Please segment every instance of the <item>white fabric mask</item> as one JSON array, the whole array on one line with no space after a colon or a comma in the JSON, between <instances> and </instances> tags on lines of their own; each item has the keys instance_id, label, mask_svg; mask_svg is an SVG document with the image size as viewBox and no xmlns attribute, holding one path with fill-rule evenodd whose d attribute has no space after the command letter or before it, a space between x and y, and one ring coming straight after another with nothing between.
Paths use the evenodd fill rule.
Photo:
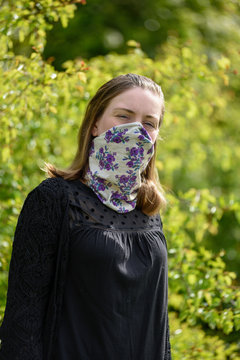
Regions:
<instances>
[{"instance_id":1,"label":"white fabric mask","mask_svg":"<svg viewBox=\"0 0 240 360\"><path fill-rule=\"evenodd\" d=\"M118 125L101 134L93 139L89 155L89 168L86 175L86 180L87 184L96 194L101 201L107 206L120 213L125 213L131 211L136 207L137 197L137 192L141 184L141 174L147 166L154 153L154 145L149 135L143 126L138 122L133 123Z\"/></svg>"}]
</instances>

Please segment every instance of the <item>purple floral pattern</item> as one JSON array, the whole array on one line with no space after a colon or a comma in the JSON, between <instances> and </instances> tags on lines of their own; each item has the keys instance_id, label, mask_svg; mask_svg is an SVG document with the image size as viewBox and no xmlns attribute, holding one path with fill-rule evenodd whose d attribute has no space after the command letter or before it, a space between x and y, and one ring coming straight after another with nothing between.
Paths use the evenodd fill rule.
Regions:
<instances>
[{"instance_id":1,"label":"purple floral pattern","mask_svg":"<svg viewBox=\"0 0 240 360\"><path fill-rule=\"evenodd\" d=\"M124 144L129 141L129 136L125 136L125 135L128 131L128 128L120 129L120 131L118 127L114 127L108 130L107 130L104 138L108 144L109 142L118 143L122 143Z\"/></svg>"},{"instance_id":2,"label":"purple floral pattern","mask_svg":"<svg viewBox=\"0 0 240 360\"><path fill-rule=\"evenodd\" d=\"M108 147L105 145L104 147L100 147L99 151L96 151L96 158L99 162L99 166L100 170L106 169L108 171L113 170L111 171L117 170L119 166L117 162L115 162L116 158L116 152L113 152L109 151Z\"/></svg>"},{"instance_id":3,"label":"purple floral pattern","mask_svg":"<svg viewBox=\"0 0 240 360\"><path fill-rule=\"evenodd\" d=\"M100 200L103 201L104 199L102 195L101 197L101 193L105 191L110 189L112 185L112 183L98 176L98 172L96 171L93 173L92 173L89 168L87 174L89 178L89 180L88 185L92 188L97 195Z\"/></svg>"},{"instance_id":4,"label":"purple floral pattern","mask_svg":"<svg viewBox=\"0 0 240 360\"><path fill-rule=\"evenodd\" d=\"M91 145L89 153L89 157L90 156L94 154L94 142L92 142Z\"/></svg>"},{"instance_id":5,"label":"purple floral pattern","mask_svg":"<svg viewBox=\"0 0 240 360\"><path fill-rule=\"evenodd\" d=\"M149 162L154 152L154 146L149 135L140 123L131 123L113 127L94 139L91 145L89 156L89 167L86 178L88 184L104 204L118 212L123 213L129 212L135 208L137 200L137 193L141 183L141 174L144 170Z\"/></svg>"}]
</instances>

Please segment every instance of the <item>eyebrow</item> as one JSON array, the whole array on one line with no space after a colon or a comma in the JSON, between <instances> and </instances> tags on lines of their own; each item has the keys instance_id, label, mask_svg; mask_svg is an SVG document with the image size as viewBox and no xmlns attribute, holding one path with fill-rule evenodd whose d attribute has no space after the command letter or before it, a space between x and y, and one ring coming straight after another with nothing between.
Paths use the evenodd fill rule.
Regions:
<instances>
[{"instance_id":1,"label":"eyebrow","mask_svg":"<svg viewBox=\"0 0 240 360\"><path fill-rule=\"evenodd\" d=\"M118 110L126 111L127 112L131 114L135 114L136 113L132 110L125 108L114 108L113 111ZM159 119L155 116L150 115L146 115L147 119L148 118L156 119L158 121Z\"/></svg>"}]
</instances>

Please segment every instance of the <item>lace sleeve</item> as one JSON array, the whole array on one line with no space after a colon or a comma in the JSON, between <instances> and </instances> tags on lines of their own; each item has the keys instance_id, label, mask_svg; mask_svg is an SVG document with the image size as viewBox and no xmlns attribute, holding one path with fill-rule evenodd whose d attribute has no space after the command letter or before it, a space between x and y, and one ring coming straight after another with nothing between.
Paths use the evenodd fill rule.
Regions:
<instances>
[{"instance_id":1,"label":"lace sleeve","mask_svg":"<svg viewBox=\"0 0 240 360\"><path fill-rule=\"evenodd\" d=\"M1 346L0 349L0 360L43 360L43 355L42 332L47 305L49 292L53 278L57 240L57 232L59 219L56 195L53 191L50 192L43 188L37 187L28 195L25 201L20 214L15 232L9 272L8 284L7 301L4 318L0 331Z\"/></svg>"}]
</instances>

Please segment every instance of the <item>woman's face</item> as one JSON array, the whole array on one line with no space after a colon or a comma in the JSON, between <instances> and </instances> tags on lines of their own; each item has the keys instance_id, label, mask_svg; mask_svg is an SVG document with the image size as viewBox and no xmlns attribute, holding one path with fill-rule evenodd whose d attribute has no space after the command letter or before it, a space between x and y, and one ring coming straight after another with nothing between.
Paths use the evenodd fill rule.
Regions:
<instances>
[{"instance_id":1,"label":"woman's face","mask_svg":"<svg viewBox=\"0 0 240 360\"><path fill-rule=\"evenodd\" d=\"M148 90L137 87L125 91L114 98L111 101L100 118L96 122L92 131L92 136L98 136L114 126L136 122L140 122L147 131L151 138L153 143L155 143L158 133L159 127L159 123L163 105L162 101L158 95Z\"/></svg>"}]
</instances>

